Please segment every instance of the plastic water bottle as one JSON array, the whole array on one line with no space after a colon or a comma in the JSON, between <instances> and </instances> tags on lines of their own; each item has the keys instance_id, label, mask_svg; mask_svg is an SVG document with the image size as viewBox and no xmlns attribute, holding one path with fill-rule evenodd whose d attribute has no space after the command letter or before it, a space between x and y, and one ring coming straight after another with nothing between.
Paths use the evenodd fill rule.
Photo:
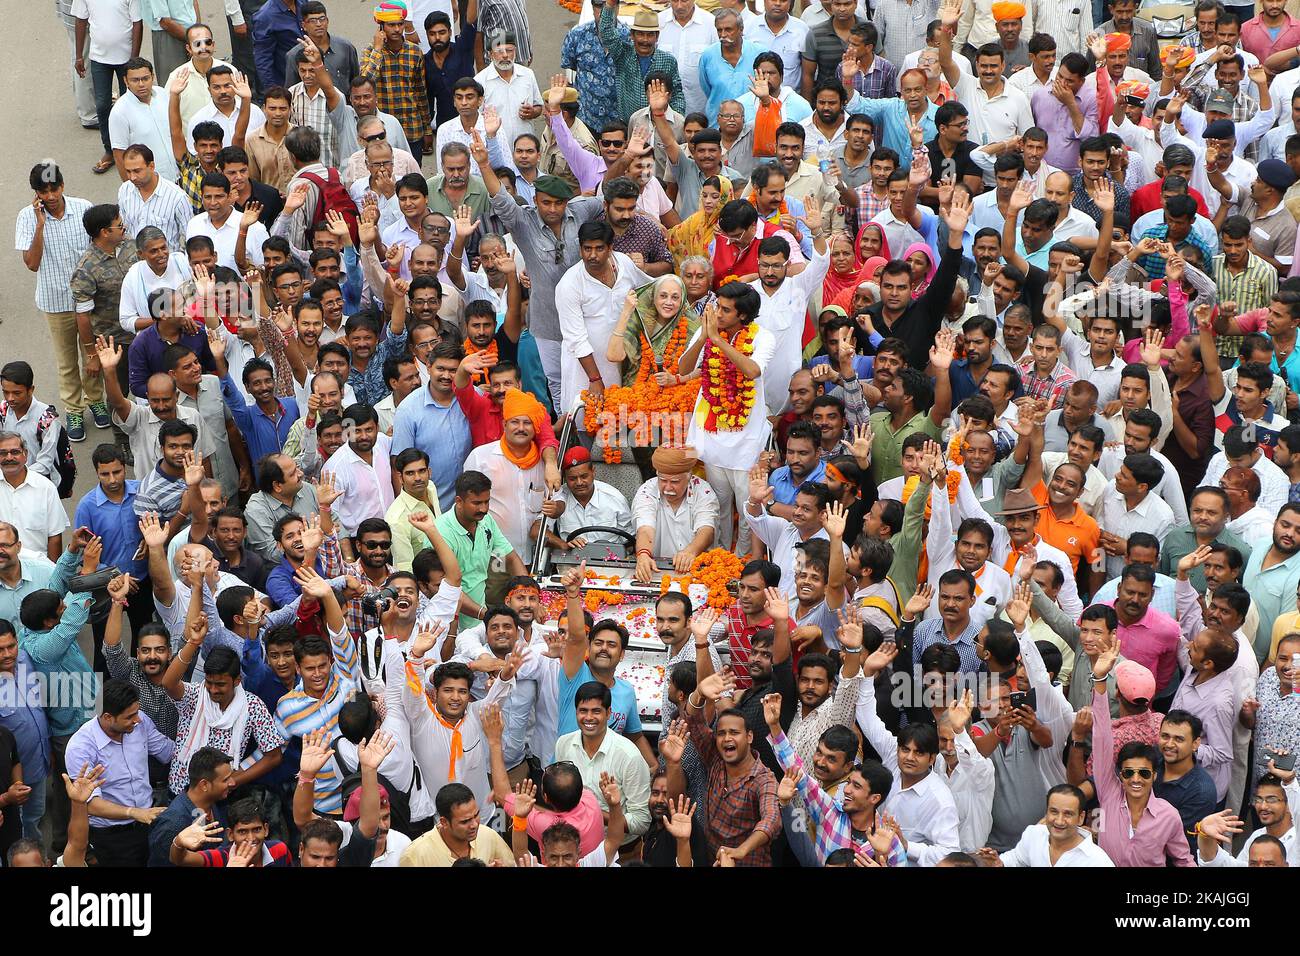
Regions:
<instances>
[{"instance_id":1,"label":"plastic water bottle","mask_svg":"<svg viewBox=\"0 0 1300 956\"><path fill-rule=\"evenodd\" d=\"M819 170L824 175L829 171L830 163L830 153L829 144L823 141L817 146L816 151Z\"/></svg>"},{"instance_id":2,"label":"plastic water bottle","mask_svg":"<svg viewBox=\"0 0 1300 956\"><path fill-rule=\"evenodd\" d=\"M1300 696L1300 653L1294 653L1291 657L1291 670L1292 692L1293 696Z\"/></svg>"}]
</instances>

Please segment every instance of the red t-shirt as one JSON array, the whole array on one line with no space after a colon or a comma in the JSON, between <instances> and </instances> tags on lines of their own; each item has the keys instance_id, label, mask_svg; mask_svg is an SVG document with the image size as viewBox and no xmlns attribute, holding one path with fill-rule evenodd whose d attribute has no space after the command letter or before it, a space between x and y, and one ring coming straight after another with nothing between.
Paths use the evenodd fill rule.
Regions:
<instances>
[{"instance_id":1,"label":"red t-shirt","mask_svg":"<svg viewBox=\"0 0 1300 956\"><path fill-rule=\"evenodd\" d=\"M1163 178L1140 187L1130 195L1130 222L1136 222L1142 215L1162 208L1162 194ZM1210 215L1202 194L1189 186L1188 194L1196 201L1198 214L1208 219Z\"/></svg>"}]
</instances>

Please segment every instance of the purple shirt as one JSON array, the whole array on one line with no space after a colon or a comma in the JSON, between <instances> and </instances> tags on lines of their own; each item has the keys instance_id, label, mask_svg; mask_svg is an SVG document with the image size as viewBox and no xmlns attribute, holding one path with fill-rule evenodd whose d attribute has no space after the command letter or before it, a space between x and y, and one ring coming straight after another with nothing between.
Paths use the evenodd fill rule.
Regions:
<instances>
[{"instance_id":1,"label":"purple shirt","mask_svg":"<svg viewBox=\"0 0 1300 956\"><path fill-rule=\"evenodd\" d=\"M129 390L136 397L145 398L147 393L147 381L152 374L166 371L161 357L170 344L162 341L155 324L140 332L131 343L128 350ZM177 339L177 344L185 345L196 353L204 372L216 374L216 366L206 337L201 331L190 334L181 334Z\"/></svg>"},{"instance_id":2,"label":"purple shirt","mask_svg":"<svg viewBox=\"0 0 1300 956\"><path fill-rule=\"evenodd\" d=\"M1195 682L1198 672L1190 668L1185 675L1170 708L1185 710L1201 719L1203 726L1202 742L1197 751L1197 763L1210 775L1215 785L1217 800L1222 801L1226 795L1231 778L1234 755L1233 746L1233 735L1237 710L1232 674L1228 671L1214 676L1198 685Z\"/></svg>"},{"instance_id":3,"label":"purple shirt","mask_svg":"<svg viewBox=\"0 0 1300 956\"><path fill-rule=\"evenodd\" d=\"M148 808L153 806L153 790L149 777L149 755L164 764L170 763L175 749L175 742L163 735L148 716L141 711L139 725L119 742L109 738L97 719L91 719L79 728L69 741L65 755L66 766L78 768L100 764L106 768L105 779L93 795L124 807ZM126 826L131 820L112 820L90 816L90 825L94 827Z\"/></svg>"},{"instance_id":4,"label":"purple shirt","mask_svg":"<svg viewBox=\"0 0 1300 956\"><path fill-rule=\"evenodd\" d=\"M1113 760L1099 760L1094 769L1094 781L1102 813L1097 842L1117 866L1164 867L1168 857L1179 867L1195 866L1177 809L1165 800L1151 795L1136 828L1132 828L1130 811ZM1103 688L1100 692L1094 689L1092 706L1093 720L1093 753L1105 755L1113 753L1112 730L1108 699Z\"/></svg>"},{"instance_id":5,"label":"purple shirt","mask_svg":"<svg viewBox=\"0 0 1300 956\"><path fill-rule=\"evenodd\" d=\"M1180 626L1173 618L1149 605L1146 615L1136 623L1129 626L1120 620L1117 630L1122 656L1142 665L1152 672L1155 678L1157 693L1167 687L1177 667L1177 652L1181 638ZM1104 603L1113 608L1117 602L1112 600Z\"/></svg>"},{"instance_id":6,"label":"purple shirt","mask_svg":"<svg viewBox=\"0 0 1300 956\"><path fill-rule=\"evenodd\" d=\"M581 192L586 192L600 185L607 167L603 158L584 149L578 144L564 120L562 114L558 113L549 118L550 127L555 137L556 144L578 183Z\"/></svg>"},{"instance_id":7,"label":"purple shirt","mask_svg":"<svg viewBox=\"0 0 1300 956\"><path fill-rule=\"evenodd\" d=\"M1044 161L1072 175L1080 170L1079 145L1082 140L1098 135L1098 108L1096 92L1096 78L1090 74L1086 79L1076 99L1084 118L1083 128L1076 133L1069 111L1053 94L1051 86L1046 86L1034 92L1031 98L1031 109L1036 124L1048 133L1048 146Z\"/></svg>"}]
</instances>

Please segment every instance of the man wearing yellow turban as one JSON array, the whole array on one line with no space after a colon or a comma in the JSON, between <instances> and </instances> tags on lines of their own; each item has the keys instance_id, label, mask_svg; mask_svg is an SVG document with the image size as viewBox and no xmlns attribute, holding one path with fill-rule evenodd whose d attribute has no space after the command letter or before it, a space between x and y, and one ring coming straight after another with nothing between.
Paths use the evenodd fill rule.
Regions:
<instances>
[{"instance_id":1,"label":"man wearing yellow turban","mask_svg":"<svg viewBox=\"0 0 1300 956\"><path fill-rule=\"evenodd\" d=\"M690 474L699 462L694 449L659 447L651 460L656 474L639 488L632 502L633 521L636 531L636 561L634 579L645 584L658 576L657 561L671 562L676 573L682 573L689 569L695 558L713 545L719 534L720 510L718 499L708 482Z\"/></svg>"},{"instance_id":2,"label":"man wearing yellow turban","mask_svg":"<svg viewBox=\"0 0 1300 956\"><path fill-rule=\"evenodd\" d=\"M562 502L549 500L546 495L545 470L538 435L546 416L545 408L530 394L513 387L506 392L502 406L503 432L500 440L481 445L472 450L462 470L482 472L492 483L489 512L515 551L522 556L530 556L532 549L530 529L539 516L557 517L564 511Z\"/></svg>"}]
</instances>

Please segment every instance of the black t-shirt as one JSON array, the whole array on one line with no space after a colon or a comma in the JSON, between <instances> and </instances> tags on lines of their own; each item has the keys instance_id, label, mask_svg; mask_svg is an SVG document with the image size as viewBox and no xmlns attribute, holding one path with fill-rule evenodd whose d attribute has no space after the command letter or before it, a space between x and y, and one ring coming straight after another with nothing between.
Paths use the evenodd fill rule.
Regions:
<instances>
[{"instance_id":1,"label":"black t-shirt","mask_svg":"<svg viewBox=\"0 0 1300 956\"><path fill-rule=\"evenodd\" d=\"M269 231L284 207L284 200L276 189L262 182L250 179L251 200L261 203L262 210L258 220ZM244 206L237 203L233 207L242 213Z\"/></svg>"},{"instance_id":2,"label":"black t-shirt","mask_svg":"<svg viewBox=\"0 0 1300 956\"><path fill-rule=\"evenodd\" d=\"M360 832L358 824L354 824L347 844L341 848L339 855L339 865L350 867L370 867L374 859L377 841L377 831L375 837L367 838Z\"/></svg>"},{"instance_id":3,"label":"black t-shirt","mask_svg":"<svg viewBox=\"0 0 1300 956\"><path fill-rule=\"evenodd\" d=\"M966 175L982 177L982 169L970 158L976 147L968 140L958 145L951 157L945 156L940 148L939 137L927 143L931 168L930 186L938 187L946 174L953 174L959 183Z\"/></svg>"},{"instance_id":4,"label":"black t-shirt","mask_svg":"<svg viewBox=\"0 0 1300 956\"><path fill-rule=\"evenodd\" d=\"M13 768L21 763L15 736L7 729L0 726L0 788L7 790L12 782ZM5 807L3 823L0 823L0 860L7 855L9 847L21 837L21 806Z\"/></svg>"},{"instance_id":5,"label":"black t-shirt","mask_svg":"<svg viewBox=\"0 0 1300 956\"><path fill-rule=\"evenodd\" d=\"M649 866L671 868L676 867L677 844L676 839L658 824L652 826L645 836L643 851L643 859ZM704 834L704 828L699 823L699 810L692 827L690 839L693 866L712 866L712 861L709 852L708 841Z\"/></svg>"}]
</instances>

